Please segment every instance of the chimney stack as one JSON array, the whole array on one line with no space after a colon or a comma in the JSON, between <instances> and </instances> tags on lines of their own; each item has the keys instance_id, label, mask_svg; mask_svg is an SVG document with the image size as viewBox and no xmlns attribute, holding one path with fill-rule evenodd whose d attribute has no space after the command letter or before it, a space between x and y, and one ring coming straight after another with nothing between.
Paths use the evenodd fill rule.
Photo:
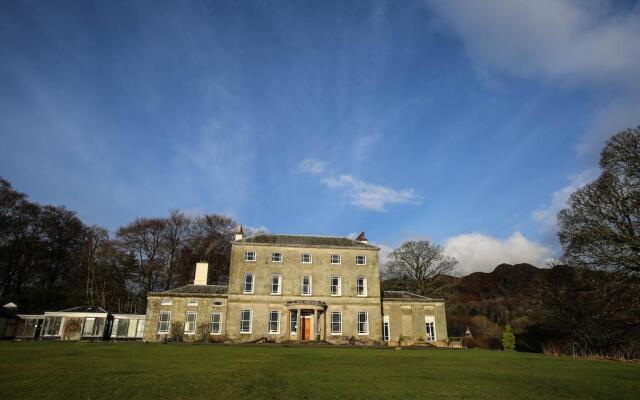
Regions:
<instances>
[{"instance_id":1,"label":"chimney stack","mask_svg":"<svg viewBox=\"0 0 640 400\"><path fill-rule=\"evenodd\" d=\"M356 241L363 242L361 243L368 244L368 240L366 238L364 231L360 231L362 232L357 236Z\"/></svg>"},{"instance_id":2,"label":"chimney stack","mask_svg":"<svg viewBox=\"0 0 640 400\"><path fill-rule=\"evenodd\" d=\"M238 225L236 231L235 238L236 242L238 240L242 240L244 237L243 229L242 225Z\"/></svg>"},{"instance_id":3,"label":"chimney stack","mask_svg":"<svg viewBox=\"0 0 640 400\"><path fill-rule=\"evenodd\" d=\"M207 285L208 271L208 263L206 262L198 262L196 265L196 270L195 274L194 285Z\"/></svg>"}]
</instances>

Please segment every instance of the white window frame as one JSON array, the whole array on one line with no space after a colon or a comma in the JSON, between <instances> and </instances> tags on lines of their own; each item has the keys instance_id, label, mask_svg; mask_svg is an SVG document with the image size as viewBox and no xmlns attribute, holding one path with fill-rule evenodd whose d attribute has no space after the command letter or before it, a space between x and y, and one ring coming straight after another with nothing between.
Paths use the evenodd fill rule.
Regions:
<instances>
[{"instance_id":1,"label":"white window frame","mask_svg":"<svg viewBox=\"0 0 640 400\"><path fill-rule=\"evenodd\" d=\"M313 260L313 256L312 253L302 253L301 256L301 263L304 264L312 264ZM305 261L305 256L308 256L309 260L307 261Z\"/></svg>"},{"instance_id":2,"label":"white window frame","mask_svg":"<svg viewBox=\"0 0 640 400\"><path fill-rule=\"evenodd\" d=\"M301 279L301 295L304 296L311 296L312 294L312 276L310 275L303 275ZM308 291L306 294L304 290L305 286L304 280L305 282L305 278L308 278Z\"/></svg>"},{"instance_id":3,"label":"white window frame","mask_svg":"<svg viewBox=\"0 0 640 400\"><path fill-rule=\"evenodd\" d=\"M283 253L281 252L273 252L272 255L271 260L272 262L281 263L283 262ZM279 255L279 257L276 257L276 255Z\"/></svg>"},{"instance_id":4,"label":"white window frame","mask_svg":"<svg viewBox=\"0 0 640 400\"><path fill-rule=\"evenodd\" d=\"M245 262L256 262L257 257L255 251L245 251ZM250 256L251 254L251 258Z\"/></svg>"},{"instance_id":5,"label":"white window frame","mask_svg":"<svg viewBox=\"0 0 640 400\"><path fill-rule=\"evenodd\" d=\"M282 274L272 274L271 276L270 289L270 294L273 295L281 295L282 293ZM274 289L274 278L277 278L277 289L275 292Z\"/></svg>"},{"instance_id":6,"label":"white window frame","mask_svg":"<svg viewBox=\"0 0 640 400\"><path fill-rule=\"evenodd\" d=\"M341 281L341 276L331 276L330 279L330 295L336 297L342 296L341 295L341 286L342 288ZM337 285L333 285L333 280L337 278L337 281L338 279ZM333 288L336 287L337 289L335 293L333 293Z\"/></svg>"},{"instance_id":7,"label":"white window frame","mask_svg":"<svg viewBox=\"0 0 640 400\"><path fill-rule=\"evenodd\" d=\"M358 335L369 335L369 327L368 312L364 311L359 311L361 312L357 312L357 316L356 321L357 325L356 330ZM365 326L365 330L361 331L360 328L360 323L361 325L360 319L360 315L365 315L364 326Z\"/></svg>"},{"instance_id":8,"label":"white window frame","mask_svg":"<svg viewBox=\"0 0 640 400\"><path fill-rule=\"evenodd\" d=\"M215 307L223 307L224 303L221 301L213 301L212 305Z\"/></svg>"},{"instance_id":9,"label":"white window frame","mask_svg":"<svg viewBox=\"0 0 640 400\"><path fill-rule=\"evenodd\" d=\"M367 265L367 259L366 255L356 255L355 257L355 261L356 265ZM363 262L362 263L358 262L359 258L362 258Z\"/></svg>"},{"instance_id":10,"label":"white window frame","mask_svg":"<svg viewBox=\"0 0 640 400\"><path fill-rule=\"evenodd\" d=\"M246 273L244 274L243 287L243 294L252 294L254 293L255 283L255 274L253 273ZM247 277L251 276L251 288L248 292L247 287Z\"/></svg>"},{"instance_id":11,"label":"white window frame","mask_svg":"<svg viewBox=\"0 0 640 400\"><path fill-rule=\"evenodd\" d=\"M193 299L189 299L188 301L187 299L187 306L192 307L197 307L198 305L198 301Z\"/></svg>"},{"instance_id":12,"label":"white window frame","mask_svg":"<svg viewBox=\"0 0 640 400\"><path fill-rule=\"evenodd\" d=\"M280 332L280 311L278 310L269 310L268 327L268 334L279 334ZM276 330L272 330L272 326L271 326L274 321L276 324ZM271 319L273 315L276 315L277 317L275 321Z\"/></svg>"},{"instance_id":13,"label":"white window frame","mask_svg":"<svg viewBox=\"0 0 640 400\"><path fill-rule=\"evenodd\" d=\"M390 331L390 319L388 315L384 315L386 316L383 316L383 341L388 342L390 341L390 336L391 338ZM385 335L385 324L387 331Z\"/></svg>"},{"instance_id":14,"label":"white window frame","mask_svg":"<svg viewBox=\"0 0 640 400\"><path fill-rule=\"evenodd\" d=\"M331 254L330 257L330 263L333 265L340 265L341 263L341 255L339 254ZM334 257L337 257L337 262L334 262Z\"/></svg>"},{"instance_id":15,"label":"white window frame","mask_svg":"<svg viewBox=\"0 0 640 400\"><path fill-rule=\"evenodd\" d=\"M368 292L367 282L367 278L361 276L356 278L356 293L358 297L366 297ZM362 280L362 286L359 285L360 280ZM362 292L359 291L360 287L362 287Z\"/></svg>"},{"instance_id":16,"label":"white window frame","mask_svg":"<svg viewBox=\"0 0 640 400\"><path fill-rule=\"evenodd\" d=\"M164 299L161 299L160 305L172 305L172 299L168 298L168 299L166 298L162 298Z\"/></svg>"},{"instance_id":17,"label":"white window frame","mask_svg":"<svg viewBox=\"0 0 640 400\"><path fill-rule=\"evenodd\" d=\"M240 334L251 334L252 332L252 322L253 310L249 309L242 309L241 312L240 327ZM248 320L243 320L243 319L245 312L249 312L248 326L248 330L243 331L243 322Z\"/></svg>"},{"instance_id":18,"label":"white window frame","mask_svg":"<svg viewBox=\"0 0 640 400\"><path fill-rule=\"evenodd\" d=\"M139 319L138 318L136 327L135 336L137 338L142 338L144 334L145 323L145 319Z\"/></svg>"},{"instance_id":19,"label":"white window frame","mask_svg":"<svg viewBox=\"0 0 640 400\"><path fill-rule=\"evenodd\" d=\"M425 316L425 338L427 342L433 342L437 341L436 326L435 316ZM429 334L430 332L431 330L431 335Z\"/></svg>"},{"instance_id":20,"label":"white window frame","mask_svg":"<svg viewBox=\"0 0 640 400\"><path fill-rule=\"evenodd\" d=\"M338 311L332 311L330 315L330 335L342 335L342 312ZM335 315L339 315L339 319L338 323L340 328L339 331L334 331L334 325L333 316Z\"/></svg>"},{"instance_id":21,"label":"white window frame","mask_svg":"<svg viewBox=\"0 0 640 400\"><path fill-rule=\"evenodd\" d=\"M195 335L197 327L197 312L195 311L188 311L185 313L185 317L184 334L187 335ZM193 314L193 321L189 323L189 316ZM193 328L189 330L189 324L193 324Z\"/></svg>"},{"instance_id":22,"label":"white window frame","mask_svg":"<svg viewBox=\"0 0 640 400\"><path fill-rule=\"evenodd\" d=\"M289 323L289 327L291 335L297 335L298 327L298 317L299 313L297 309L292 309L294 310L290 310L289 315L290 319ZM295 319L291 317L294 313L295 315Z\"/></svg>"},{"instance_id":23,"label":"white window frame","mask_svg":"<svg viewBox=\"0 0 640 400\"><path fill-rule=\"evenodd\" d=\"M61 335L61 331L65 322L65 321L64 317L58 316L45 316L43 323L43 327L41 336L50 337L56 337ZM53 321L57 320L58 318L60 321L57 332L53 333L47 333L49 326L52 322Z\"/></svg>"},{"instance_id":24,"label":"white window frame","mask_svg":"<svg viewBox=\"0 0 640 400\"><path fill-rule=\"evenodd\" d=\"M210 335L221 335L222 333L222 317L223 313L221 312L212 312L211 314L210 329ZM217 332L214 328L214 324L218 324L218 329ZM216 323L214 320L214 316L217 316L219 320Z\"/></svg>"},{"instance_id":25,"label":"white window frame","mask_svg":"<svg viewBox=\"0 0 640 400\"><path fill-rule=\"evenodd\" d=\"M171 311L162 310L159 312L158 325L157 330L157 334L167 334L169 333L171 318ZM169 316L168 317L167 321L165 321L166 325L166 329L161 329L161 324L163 323L162 318L163 313L164 314Z\"/></svg>"}]
</instances>

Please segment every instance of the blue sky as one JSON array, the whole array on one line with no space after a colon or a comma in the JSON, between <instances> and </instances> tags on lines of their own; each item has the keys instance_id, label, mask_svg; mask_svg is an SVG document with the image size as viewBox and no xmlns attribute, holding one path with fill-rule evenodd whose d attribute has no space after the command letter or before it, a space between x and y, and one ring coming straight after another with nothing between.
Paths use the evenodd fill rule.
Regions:
<instances>
[{"instance_id":1,"label":"blue sky","mask_svg":"<svg viewBox=\"0 0 640 400\"><path fill-rule=\"evenodd\" d=\"M554 216L572 190L597 176L598 153L607 137L619 130L640 124L640 8L637 3L597 1L487 1L479 2L453 1L345 1L112 2L4 1L0 5L0 174L37 202L65 205L77 211L84 221L114 229L140 216L165 216L172 207L195 213L226 213L245 225L280 233L347 235L365 229L370 240L388 249L408 239L428 238L444 245L460 262L460 271L491 270L499 261L541 263L558 254Z\"/></svg>"}]
</instances>

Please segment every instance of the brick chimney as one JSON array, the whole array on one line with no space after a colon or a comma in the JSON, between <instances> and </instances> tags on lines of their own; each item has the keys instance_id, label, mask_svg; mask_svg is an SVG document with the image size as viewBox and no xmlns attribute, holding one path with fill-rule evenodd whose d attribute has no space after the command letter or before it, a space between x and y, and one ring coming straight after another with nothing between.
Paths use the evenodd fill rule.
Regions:
<instances>
[{"instance_id":1,"label":"brick chimney","mask_svg":"<svg viewBox=\"0 0 640 400\"><path fill-rule=\"evenodd\" d=\"M362 242L363 243L368 244L368 240L366 238L364 231L360 231L362 232L357 236L356 241Z\"/></svg>"},{"instance_id":2,"label":"brick chimney","mask_svg":"<svg viewBox=\"0 0 640 400\"><path fill-rule=\"evenodd\" d=\"M196 270L195 274L194 285L207 285L208 271L208 263L206 262L198 262L196 265Z\"/></svg>"}]
</instances>

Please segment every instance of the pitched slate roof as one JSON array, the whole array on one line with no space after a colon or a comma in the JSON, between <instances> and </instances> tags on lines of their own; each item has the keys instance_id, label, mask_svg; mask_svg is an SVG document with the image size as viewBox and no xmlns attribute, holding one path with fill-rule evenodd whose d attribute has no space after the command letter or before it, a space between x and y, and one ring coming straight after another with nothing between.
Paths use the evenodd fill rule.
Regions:
<instances>
[{"instance_id":1,"label":"pitched slate roof","mask_svg":"<svg viewBox=\"0 0 640 400\"><path fill-rule=\"evenodd\" d=\"M323 236L290 235L274 234L260 234L232 242L235 243L256 244L271 245L294 246L340 247L348 247L368 249L378 249L377 247L352 239L344 237Z\"/></svg>"},{"instance_id":2,"label":"pitched slate roof","mask_svg":"<svg viewBox=\"0 0 640 400\"><path fill-rule=\"evenodd\" d=\"M207 295L222 294L226 294L228 291L228 285L196 285L191 284L164 291L149 293L149 295L169 295L192 294Z\"/></svg>"},{"instance_id":3,"label":"pitched slate roof","mask_svg":"<svg viewBox=\"0 0 640 400\"><path fill-rule=\"evenodd\" d=\"M398 300L402 300L423 301L427 302L430 301L441 301L441 299L436 299L428 297L415 294L410 292L404 291L395 291L391 290L389 291L383 291L382 297L383 299Z\"/></svg>"}]
</instances>

